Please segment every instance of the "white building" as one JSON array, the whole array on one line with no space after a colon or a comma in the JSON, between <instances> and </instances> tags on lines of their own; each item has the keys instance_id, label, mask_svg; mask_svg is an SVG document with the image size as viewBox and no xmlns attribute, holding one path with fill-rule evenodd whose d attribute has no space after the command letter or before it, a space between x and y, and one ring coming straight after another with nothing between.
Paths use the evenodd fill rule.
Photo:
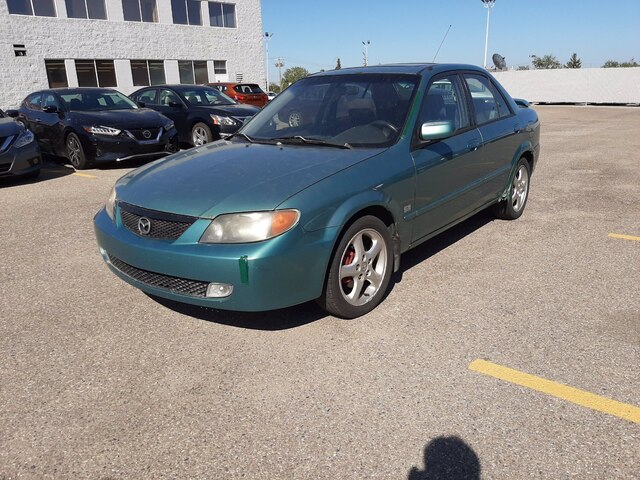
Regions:
<instances>
[{"instance_id":1,"label":"white building","mask_svg":"<svg viewBox=\"0 0 640 480\"><path fill-rule=\"evenodd\" d=\"M265 79L262 33L261 0L230 0L225 2L190 0L0 0L0 109L15 108L31 91L51 87L98 86L115 88L127 94L142 86L153 84L200 83L219 81L243 81L264 85Z\"/></svg>"}]
</instances>

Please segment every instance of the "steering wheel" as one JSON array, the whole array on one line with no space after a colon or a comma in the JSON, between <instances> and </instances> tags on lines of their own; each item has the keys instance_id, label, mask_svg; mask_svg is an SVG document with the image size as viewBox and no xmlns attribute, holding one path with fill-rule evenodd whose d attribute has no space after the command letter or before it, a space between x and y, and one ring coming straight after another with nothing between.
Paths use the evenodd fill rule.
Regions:
<instances>
[{"instance_id":1,"label":"steering wheel","mask_svg":"<svg viewBox=\"0 0 640 480\"><path fill-rule=\"evenodd\" d=\"M387 128L398 135L399 131L397 127L391 123L387 121L383 120L377 120L371 123L368 125L376 127L382 130L386 129Z\"/></svg>"}]
</instances>

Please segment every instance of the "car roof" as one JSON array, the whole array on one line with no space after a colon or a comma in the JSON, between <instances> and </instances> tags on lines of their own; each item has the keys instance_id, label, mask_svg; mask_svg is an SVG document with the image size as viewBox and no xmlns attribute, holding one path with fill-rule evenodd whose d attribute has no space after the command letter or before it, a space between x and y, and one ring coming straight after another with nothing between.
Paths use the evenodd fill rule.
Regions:
<instances>
[{"instance_id":1,"label":"car roof","mask_svg":"<svg viewBox=\"0 0 640 480\"><path fill-rule=\"evenodd\" d=\"M341 75L358 74L416 74L421 75L426 72L435 73L443 71L458 70L464 70L487 71L479 67L473 65L461 64L409 63L399 63L397 64L392 64L372 66L344 68L339 70L333 70L317 73L311 76Z\"/></svg>"},{"instance_id":2,"label":"car roof","mask_svg":"<svg viewBox=\"0 0 640 480\"><path fill-rule=\"evenodd\" d=\"M155 88L165 88L172 89L177 91L181 91L196 88L213 88L208 85L192 84L162 84L160 85L156 85L141 87L139 90Z\"/></svg>"},{"instance_id":3,"label":"car roof","mask_svg":"<svg viewBox=\"0 0 640 480\"><path fill-rule=\"evenodd\" d=\"M71 93L94 92L100 93L101 92L115 92L122 93L117 90L113 88L91 87L63 87L59 88L55 88L43 90L33 93L40 93L53 92L59 94Z\"/></svg>"}]
</instances>

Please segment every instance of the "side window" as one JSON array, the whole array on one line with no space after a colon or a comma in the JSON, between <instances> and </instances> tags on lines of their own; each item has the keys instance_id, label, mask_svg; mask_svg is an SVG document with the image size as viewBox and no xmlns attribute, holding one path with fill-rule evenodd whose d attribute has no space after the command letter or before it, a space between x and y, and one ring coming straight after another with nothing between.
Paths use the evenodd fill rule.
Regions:
<instances>
[{"instance_id":1,"label":"side window","mask_svg":"<svg viewBox=\"0 0 640 480\"><path fill-rule=\"evenodd\" d=\"M480 75L466 74L465 78L472 100L476 122L479 125L504 117L511 115L511 112L504 98L487 77Z\"/></svg>"},{"instance_id":2,"label":"side window","mask_svg":"<svg viewBox=\"0 0 640 480\"><path fill-rule=\"evenodd\" d=\"M137 101L143 102L146 104L148 104L152 105L156 104L157 93L158 92L154 89L150 90L147 90L143 92L137 96Z\"/></svg>"},{"instance_id":3,"label":"side window","mask_svg":"<svg viewBox=\"0 0 640 480\"><path fill-rule=\"evenodd\" d=\"M456 131L466 128L470 125L470 121L460 84L456 76L451 76L437 79L431 84L423 101L419 118L420 124L428 122L447 121L453 121Z\"/></svg>"},{"instance_id":4,"label":"side window","mask_svg":"<svg viewBox=\"0 0 640 480\"><path fill-rule=\"evenodd\" d=\"M46 94L43 99L42 106L43 108L51 106L55 107L59 110L61 109L60 105L56 98L53 94Z\"/></svg>"},{"instance_id":5,"label":"side window","mask_svg":"<svg viewBox=\"0 0 640 480\"><path fill-rule=\"evenodd\" d=\"M169 90L161 90L159 96L159 102L158 102L160 105L169 106L171 102L181 103L181 102L177 95L173 92Z\"/></svg>"},{"instance_id":6,"label":"side window","mask_svg":"<svg viewBox=\"0 0 640 480\"><path fill-rule=\"evenodd\" d=\"M42 97L42 93L37 93L30 95L25 101L27 108L34 110L39 110L41 109L40 105Z\"/></svg>"}]
</instances>

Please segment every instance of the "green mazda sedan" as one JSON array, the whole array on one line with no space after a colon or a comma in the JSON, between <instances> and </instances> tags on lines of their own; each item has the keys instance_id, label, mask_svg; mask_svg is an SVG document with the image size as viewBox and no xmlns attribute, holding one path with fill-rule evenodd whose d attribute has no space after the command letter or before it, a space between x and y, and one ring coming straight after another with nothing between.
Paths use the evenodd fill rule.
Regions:
<instances>
[{"instance_id":1,"label":"green mazda sedan","mask_svg":"<svg viewBox=\"0 0 640 480\"><path fill-rule=\"evenodd\" d=\"M383 300L392 272L400 268L401 254L485 208L491 207L499 218L516 219L524 212L531 178L539 155L539 119L525 101L517 104L488 72L475 66L444 64L402 64L322 72L296 82L272 101L232 137L170 156L128 173L116 183L103 209L95 216L95 231L101 254L111 270L123 280L150 294L196 305L240 311L258 311L282 308L315 299L328 313L351 319L369 312Z\"/></svg>"}]
</instances>

